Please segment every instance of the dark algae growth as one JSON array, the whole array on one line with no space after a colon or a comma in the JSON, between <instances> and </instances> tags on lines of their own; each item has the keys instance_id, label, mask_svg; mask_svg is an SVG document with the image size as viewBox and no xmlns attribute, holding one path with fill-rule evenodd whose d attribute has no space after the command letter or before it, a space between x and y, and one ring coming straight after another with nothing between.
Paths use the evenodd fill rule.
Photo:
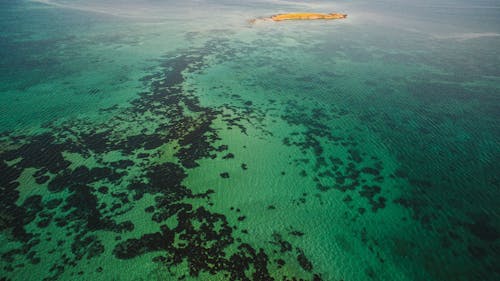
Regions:
<instances>
[{"instance_id":1,"label":"dark algae growth","mask_svg":"<svg viewBox=\"0 0 500 281\"><path fill-rule=\"evenodd\" d=\"M220 42L213 40L202 50L191 51L165 60L159 73L144 79L151 91L142 93L126 107L104 123L94 124L78 119L56 124L47 125L47 132L40 135L10 137L7 133L2 137L3 149L1 153L2 197L1 229L22 245L1 254L6 273L15 271L14 267L23 267L25 262L35 263L50 262L39 258L36 246L46 240L54 246L49 251L53 264L45 276L40 276L40 280L56 280L66 271L79 275L86 275L84 271L74 272L78 263L98 257L109 251L116 258L122 260L132 259L148 253L154 253L151 261L166 267L187 266L189 276L196 277L203 273L224 276L231 280L274 280L268 269L271 264L283 265L286 261L272 262L264 249L255 247L234 236L236 226L232 226L225 215L212 212L202 205L187 203L195 199L209 201L214 191L209 185L204 193L194 193L183 184L187 170L199 166L197 161L221 153L222 159L233 159L234 153L222 153L228 148L214 147L213 143L220 138L212 126L213 120L221 115L221 111L200 106L196 96L184 91L182 85L184 72L195 72L203 69L203 52L209 52ZM124 234L134 232L134 221L118 219L135 209L135 203L143 201L147 194L154 204L144 209L141 217L157 223L157 231L121 239ZM178 159L178 163L168 162L154 164L147 155L158 154L160 146L173 142L179 143L174 155ZM20 195L18 190L20 175L29 168L38 194L27 197L19 204ZM297 263L308 273L312 271L312 265L298 247ZM85 159L93 160L91 165L79 165L67 159L67 154L76 154ZM100 233L104 232L117 235L113 244L103 242ZM124 159L113 161L105 159L105 153L118 152ZM145 125L144 115L152 116L155 126L153 130ZM143 124L138 134L126 133L128 129ZM107 270L105 265L90 270L100 272ZM283 275L280 280L295 280L294 276ZM53 233L45 230L49 225L59 233ZM229 174L223 171L221 178L229 178ZM172 273L171 278L185 279ZM243 221L246 216L240 216L236 221ZM320 275L314 274L315 281Z\"/></svg>"}]
</instances>

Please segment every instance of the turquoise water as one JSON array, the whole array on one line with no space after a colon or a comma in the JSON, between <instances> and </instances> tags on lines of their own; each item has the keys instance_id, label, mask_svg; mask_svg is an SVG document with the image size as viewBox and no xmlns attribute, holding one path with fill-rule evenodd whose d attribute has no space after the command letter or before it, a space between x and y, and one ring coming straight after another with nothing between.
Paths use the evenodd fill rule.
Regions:
<instances>
[{"instance_id":1,"label":"turquoise water","mask_svg":"<svg viewBox=\"0 0 500 281\"><path fill-rule=\"evenodd\" d=\"M500 52L500 7L496 1L342 1L124 1L53 1L4 1L0 3L0 189L0 280L500 280L500 247ZM293 11L348 13L348 19L340 21L273 22L248 20Z\"/></svg>"}]
</instances>

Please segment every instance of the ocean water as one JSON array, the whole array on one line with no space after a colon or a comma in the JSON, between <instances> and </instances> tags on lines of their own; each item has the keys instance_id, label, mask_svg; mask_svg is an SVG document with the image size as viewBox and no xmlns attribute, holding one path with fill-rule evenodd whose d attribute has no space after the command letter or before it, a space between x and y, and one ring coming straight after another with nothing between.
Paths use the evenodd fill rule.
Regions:
<instances>
[{"instance_id":1,"label":"ocean water","mask_svg":"<svg viewBox=\"0 0 500 281\"><path fill-rule=\"evenodd\" d=\"M34 1L0 1L0 280L468 280L500 280L500 4L491 0L470 1L460 0L424 1L394 0L375 1L153 0L52 0ZM253 24L249 20L286 12L347 12L348 19L336 21L273 22L260 20Z\"/></svg>"}]
</instances>

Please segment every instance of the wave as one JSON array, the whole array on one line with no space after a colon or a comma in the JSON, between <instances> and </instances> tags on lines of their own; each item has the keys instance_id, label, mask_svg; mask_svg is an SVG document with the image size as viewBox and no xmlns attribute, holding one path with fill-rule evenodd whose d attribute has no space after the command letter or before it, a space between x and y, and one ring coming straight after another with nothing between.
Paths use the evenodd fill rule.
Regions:
<instances>
[{"instance_id":1,"label":"wave","mask_svg":"<svg viewBox=\"0 0 500 281\"><path fill-rule=\"evenodd\" d=\"M488 32L470 32L466 33L460 33L444 35L435 35L434 38L441 39L451 39L459 41L463 41L477 39L491 37L499 37L500 33Z\"/></svg>"}]
</instances>

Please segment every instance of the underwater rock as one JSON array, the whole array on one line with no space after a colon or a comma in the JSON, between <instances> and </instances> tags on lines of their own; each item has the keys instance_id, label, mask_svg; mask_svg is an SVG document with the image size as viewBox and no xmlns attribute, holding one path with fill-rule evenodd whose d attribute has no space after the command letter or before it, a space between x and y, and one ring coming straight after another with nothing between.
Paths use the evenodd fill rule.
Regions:
<instances>
[{"instance_id":1,"label":"underwater rock","mask_svg":"<svg viewBox=\"0 0 500 281\"><path fill-rule=\"evenodd\" d=\"M294 230L289 233L289 234L294 236L298 236L299 237L304 235L304 233L300 231Z\"/></svg>"},{"instance_id":2,"label":"underwater rock","mask_svg":"<svg viewBox=\"0 0 500 281\"><path fill-rule=\"evenodd\" d=\"M500 233L489 223L488 219L482 218L477 220L476 220L472 223L464 225L466 226L466 227L469 231L471 233L478 238L484 241L490 242L494 242L495 241L500 237Z\"/></svg>"},{"instance_id":3,"label":"underwater rock","mask_svg":"<svg viewBox=\"0 0 500 281\"><path fill-rule=\"evenodd\" d=\"M230 159L234 158L234 154L232 153L228 153L228 154L222 157L222 159Z\"/></svg>"},{"instance_id":4,"label":"underwater rock","mask_svg":"<svg viewBox=\"0 0 500 281\"><path fill-rule=\"evenodd\" d=\"M272 235L273 241L270 241L270 243L276 245L280 247L280 252L283 253L288 252L292 250L292 244L289 242L283 239L281 235L277 233L275 233Z\"/></svg>"},{"instance_id":5,"label":"underwater rock","mask_svg":"<svg viewBox=\"0 0 500 281\"><path fill-rule=\"evenodd\" d=\"M312 263L308 260L304 253L302 249L297 248L297 254L298 252L297 259L297 260L299 264L305 271L310 272L312 271L313 267Z\"/></svg>"},{"instance_id":6,"label":"underwater rock","mask_svg":"<svg viewBox=\"0 0 500 281\"><path fill-rule=\"evenodd\" d=\"M113 251L115 256L120 259L129 259L135 257L144 253L154 251L158 251L169 248L168 244L172 242L170 238L166 236L159 232L147 234L138 239L129 239L117 245Z\"/></svg>"}]
</instances>

